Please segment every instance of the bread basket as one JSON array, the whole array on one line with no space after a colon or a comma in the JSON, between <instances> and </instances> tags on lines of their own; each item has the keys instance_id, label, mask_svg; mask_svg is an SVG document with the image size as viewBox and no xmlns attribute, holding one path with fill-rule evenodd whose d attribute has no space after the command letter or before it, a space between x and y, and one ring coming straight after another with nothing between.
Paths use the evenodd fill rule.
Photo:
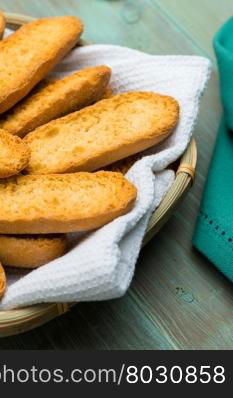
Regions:
<instances>
[{"instance_id":1,"label":"bread basket","mask_svg":"<svg viewBox=\"0 0 233 398\"><path fill-rule=\"evenodd\" d=\"M194 178L197 156L197 152L195 140L193 138L187 149L175 167L176 173L176 177L174 182L170 189L162 201L160 205L152 215L143 241L143 246L156 234L169 218L180 201L190 188ZM18 334L35 328L67 312L74 304L70 303L52 303L29 306L30 307L14 310L0 311L0 337ZM14 29L25 23L30 22L34 18L27 16L9 13L5 13L7 26ZM85 42L81 41L79 45L85 45Z\"/></svg>"}]
</instances>

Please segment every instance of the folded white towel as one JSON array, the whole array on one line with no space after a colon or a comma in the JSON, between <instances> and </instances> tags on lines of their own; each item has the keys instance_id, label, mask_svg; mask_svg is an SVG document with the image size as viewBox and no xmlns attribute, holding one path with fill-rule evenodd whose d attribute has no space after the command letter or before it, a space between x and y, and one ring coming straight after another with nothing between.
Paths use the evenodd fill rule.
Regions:
<instances>
[{"instance_id":1,"label":"folded white towel","mask_svg":"<svg viewBox=\"0 0 233 398\"><path fill-rule=\"evenodd\" d=\"M73 50L54 71L53 75L62 76L80 68L101 64L109 65L113 70L111 85L115 93L133 90L153 91L173 96L178 100L181 108L180 121L174 133L164 142L146 152L146 156L134 164L127 174L127 178L135 184L138 190L138 196L136 204L133 210L124 216L120 217L97 231L90 234L82 240L66 255L38 269L26 274L9 275L9 286L4 297L0 302L0 309L13 308L43 302L69 302L112 299L123 295L127 289L132 279L142 240L151 214L171 185L174 179L174 173L170 170L164 170L167 166L178 158L183 153L189 142L197 117L199 102L210 73L210 63L206 58L195 56L153 56L123 47L107 45L91 45Z\"/></svg>"}]
</instances>

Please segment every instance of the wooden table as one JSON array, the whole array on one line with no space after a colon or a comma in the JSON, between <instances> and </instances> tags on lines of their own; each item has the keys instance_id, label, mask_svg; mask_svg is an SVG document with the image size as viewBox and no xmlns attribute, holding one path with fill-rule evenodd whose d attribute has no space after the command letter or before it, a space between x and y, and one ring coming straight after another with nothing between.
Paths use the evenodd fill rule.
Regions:
<instances>
[{"instance_id":1,"label":"wooden table","mask_svg":"<svg viewBox=\"0 0 233 398\"><path fill-rule=\"evenodd\" d=\"M208 261L192 249L191 241L197 213L221 112L218 94L217 74L215 69L202 102L202 107L195 133L198 144L198 164L196 181L192 190L160 233L142 250L137 266L136 275L129 291L122 299L99 303L84 303L78 305L66 315L34 331L19 336L0 339L0 348L41 349L186 349L233 349L233 287ZM84 21L86 26L85 38L94 42L120 44L155 54L195 54L209 57L215 63L211 42L214 33L218 28L232 13L232 0L226 0L132 0L128 1L118 0L14 0L8 1L0 0L0 8L6 11L28 14L34 16L73 14L79 15Z\"/></svg>"}]
</instances>

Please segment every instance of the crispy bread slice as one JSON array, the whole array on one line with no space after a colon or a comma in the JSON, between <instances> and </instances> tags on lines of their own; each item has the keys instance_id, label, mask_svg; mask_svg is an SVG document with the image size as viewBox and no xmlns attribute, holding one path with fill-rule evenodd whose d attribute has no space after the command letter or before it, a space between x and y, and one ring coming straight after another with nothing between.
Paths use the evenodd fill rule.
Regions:
<instances>
[{"instance_id":1,"label":"crispy bread slice","mask_svg":"<svg viewBox=\"0 0 233 398\"><path fill-rule=\"evenodd\" d=\"M21 171L26 167L29 161L30 155L30 151L28 147L23 140L4 131L4 130L0 129L0 178L4 178L12 176L19 173Z\"/></svg>"},{"instance_id":2,"label":"crispy bread slice","mask_svg":"<svg viewBox=\"0 0 233 398\"><path fill-rule=\"evenodd\" d=\"M0 114L6 111L27 95L34 86L45 77L48 73L72 48L78 41L83 30L83 26L79 18L70 16L59 17L43 18L24 25L15 32L0 42Z\"/></svg>"},{"instance_id":3,"label":"crispy bread slice","mask_svg":"<svg viewBox=\"0 0 233 398\"><path fill-rule=\"evenodd\" d=\"M49 262L61 256L66 252L67 248L67 240L65 235L40 236L40 235L33 236L21 235L17 236L5 235L0 235L0 260L4 265L11 266L19 268L36 268Z\"/></svg>"},{"instance_id":4,"label":"crispy bread slice","mask_svg":"<svg viewBox=\"0 0 233 398\"><path fill-rule=\"evenodd\" d=\"M2 38L4 33L5 27L5 19L4 15L0 12L0 39Z\"/></svg>"},{"instance_id":5,"label":"crispy bread slice","mask_svg":"<svg viewBox=\"0 0 233 398\"><path fill-rule=\"evenodd\" d=\"M174 98L149 92L132 92L114 96L108 99L102 100L91 106L51 122L29 133L24 139L31 149L31 158L26 172L34 174L63 173L81 171L91 171L99 169L119 160L144 150L162 141L172 133L179 119L179 105Z\"/></svg>"},{"instance_id":6,"label":"crispy bread slice","mask_svg":"<svg viewBox=\"0 0 233 398\"><path fill-rule=\"evenodd\" d=\"M111 74L111 69L106 66L98 66L91 68L87 68L79 71L62 79L49 81L41 83L31 94L6 113L0 121L0 127L6 130L10 133L23 137L28 133L36 128L53 120L92 104L101 98L108 84Z\"/></svg>"},{"instance_id":7,"label":"crispy bread slice","mask_svg":"<svg viewBox=\"0 0 233 398\"><path fill-rule=\"evenodd\" d=\"M60 175L28 176L18 176L4 180L0 180L0 234L34 234L61 233L79 231L83 231L95 229L111 221L115 218L126 213L133 207L136 197L136 189L121 173L106 172L105 171L94 173L79 173Z\"/></svg>"}]
</instances>

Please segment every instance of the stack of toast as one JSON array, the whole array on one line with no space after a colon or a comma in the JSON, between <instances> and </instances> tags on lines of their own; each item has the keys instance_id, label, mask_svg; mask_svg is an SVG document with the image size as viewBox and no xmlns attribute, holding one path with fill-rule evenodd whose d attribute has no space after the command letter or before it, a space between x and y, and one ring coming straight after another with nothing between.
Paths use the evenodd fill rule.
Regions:
<instances>
[{"instance_id":1,"label":"stack of toast","mask_svg":"<svg viewBox=\"0 0 233 398\"><path fill-rule=\"evenodd\" d=\"M179 106L175 98L151 92L135 92L113 95L110 86L111 68L105 65L99 65L77 71L61 79L48 79L47 76L53 68L78 42L83 31L83 24L78 17L71 16L38 19L25 25L0 42L0 209L0 261L5 266L35 268L63 255L68 249L66 233L80 231L90 231L98 228L118 217L125 214L133 208L137 195L136 187L124 177L124 173L140 155L142 151L164 140L175 130L179 117ZM0 265L0 297L5 292L6 280L3 267ZM0 13L0 37L3 33L5 24L4 16Z\"/></svg>"}]
</instances>

